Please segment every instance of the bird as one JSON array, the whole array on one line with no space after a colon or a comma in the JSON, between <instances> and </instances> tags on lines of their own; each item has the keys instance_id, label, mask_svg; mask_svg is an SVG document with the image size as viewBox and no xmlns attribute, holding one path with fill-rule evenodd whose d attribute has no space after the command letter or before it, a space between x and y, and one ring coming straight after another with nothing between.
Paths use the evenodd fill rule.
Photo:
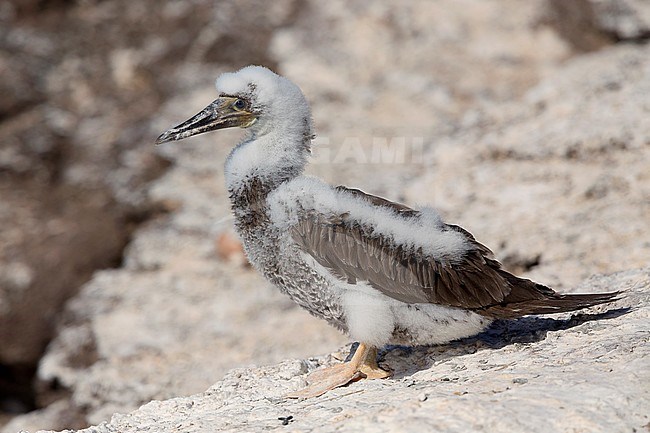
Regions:
<instances>
[{"instance_id":1,"label":"bird","mask_svg":"<svg viewBox=\"0 0 650 433\"><path fill-rule=\"evenodd\" d=\"M304 174L314 138L310 106L300 88L290 80L262 66L247 66L235 72L222 73L215 82L218 98L188 120L162 133L155 142L159 144L225 128L239 127L247 132L226 158L224 173L236 229L251 265L300 306L342 331L359 344L351 360L314 371L307 377L307 387L286 396L292 398L313 398L356 380L387 378L392 373L377 366L377 350L388 344L409 345L436 345L482 333L495 319L514 319L525 315L567 312L614 301L620 292L593 294L561 294L541 284L516 276L505 270L489 248L478 242L469 232L457 225L445 223L435 210L428 207L414 208L347 186L332 186L320 179Z\"/></svg>"}]
</instances>

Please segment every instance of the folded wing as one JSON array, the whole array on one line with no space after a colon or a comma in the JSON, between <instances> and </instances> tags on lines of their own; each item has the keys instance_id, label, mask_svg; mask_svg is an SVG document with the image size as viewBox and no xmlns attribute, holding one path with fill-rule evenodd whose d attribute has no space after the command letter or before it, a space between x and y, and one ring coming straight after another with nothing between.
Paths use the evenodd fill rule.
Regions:
<instances>
[{"instance_id":1,"label":"folded wing","mask_svg":"<svg viewBox=\"0 0 650 433\"><path fill-rule=\"evenodd\" d=\"M338 277L352 284L363 281L388 296L406 303L430 303L476 309L501 303L511 291L511 286L498 262L493 259L489 249L476 241L467 231L455 225L444 225L443 230L456 231L467 238L470 247L461 259L453 261L433 258L423 253L422 248L402 246L365 226L353 216L346 213L338 215L324 215L309 210L298 223L291 228L291 234L295 242L308 254ZM361 191L340 186L338 190L357 196L376 206L388 207L394 211L397 217L415 217L419 212L407 207Z\"/></svg>"},{"instance_id":2,"label":"folded wing","mask_svg":"<svg viewBox=\"0 0 650 433\"><path fill-rule=\"evenodd\" d=\"M618 292L595 294L559 294L547 287L527 279L517 277L504 270L488 248L476 241L471 234L459 226L444 224L434 230L453 231L464 237L469 246L460 257L448 259L425 254L426 246L404 246L364 225L359 219L347 213L325 215L309 209L290 230L292 237L301 249L339 278L351 284L363 281L387 296L406 303L430 303L473 310L482 315L497 318L514 318L529 314L544 314L575 310L616 300ZM390 208L395 215L397 225L400 220L419 216L418 211L397 203L353 189L340 186L336 190L364 200L374 206Z\"/></svg>"}]
</instances>

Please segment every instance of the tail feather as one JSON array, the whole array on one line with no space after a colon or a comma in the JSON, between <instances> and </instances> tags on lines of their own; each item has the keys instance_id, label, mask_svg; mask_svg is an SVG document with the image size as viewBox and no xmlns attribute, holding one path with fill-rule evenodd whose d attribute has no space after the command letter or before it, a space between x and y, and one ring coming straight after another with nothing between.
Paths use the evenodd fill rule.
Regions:
<instances>
[{"instance_id":1,"label":"tail feather","mask_svg":"<svg viewBox=\"0 0 650 433\"><path fill-rule=\"evenodd\" d=\"M512 291L500 304L492 305L478 311L480 314L494 318L509 319L531 314L549 314L573 311L615 301L622 292L597 293L593 294L560 294L547 287L528 280L519 278L509 275L509 279L513 287Z\"/></svg>"}]
</instances>

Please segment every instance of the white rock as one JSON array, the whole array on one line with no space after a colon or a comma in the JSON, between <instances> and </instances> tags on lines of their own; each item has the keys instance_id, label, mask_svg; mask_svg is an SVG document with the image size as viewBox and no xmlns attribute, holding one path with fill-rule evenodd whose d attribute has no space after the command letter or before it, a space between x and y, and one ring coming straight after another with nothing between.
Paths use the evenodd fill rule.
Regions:
<instances>
[{"instance_id":1,"label":"white rock","mask_svg":"<svg viewBox=\"0 0 650 433\"><path fill-rule=\"evenodd\" d=\"M301 401L282 399L283 395L304 386L305 363L298 361L286 361L272 366L233 370L206 392L188 397L152 402L127 415L114 415L109 422L76 432L87 433L155 431L161 433L219 431L242 432L263 431L282 427L283 420L290 416L289 427L292 431L311 432L361 431L386 432L424 431L466 432L471 431L525 431L529 432L574 431L605 432L642 430L647 423L650 347L646 344L650 320L650 267L604 276L594 276L582 285L599 290L623 290L627 295L613 305L595 307L583 313L555 315L551 317L527 317L518 321L500 322L480 336L443 346L387 349L384 360L395 372L394 377L384 380L362 381L332 391L316 399Z\"/></svg>"}]
</instances>

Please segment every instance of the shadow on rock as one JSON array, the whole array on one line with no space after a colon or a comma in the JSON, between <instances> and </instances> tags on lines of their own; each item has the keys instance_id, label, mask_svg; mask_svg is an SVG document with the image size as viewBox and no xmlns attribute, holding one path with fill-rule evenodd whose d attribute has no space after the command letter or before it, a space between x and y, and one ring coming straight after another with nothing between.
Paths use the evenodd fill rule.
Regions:
<instances>
[{"instance_id":1,"label":"shadow on rock","mask_svg":"<svg viewBox=\"0 0 650 433\"><path fill-rule=\"evenodd\" d=\"M627 307L610 310L602 313L594 314L578 313L566 319L557 319L545 317L529 316L513 320L496 320L489 328L473 337L459 340L444 345L430 346L419 346L413 347L388 345L380 352L379 361L387 364L394 373L394 378L398 379L409 376L416 372L430 368L434 365L459 356L471 354L487 349L500 349L512 344L521 344L532 343L544 340L548 331L560 331L567 330L585 323L617 318L630 312L633 308ZM605 323L594 323L589 329L594 329L606 326ZM356 348L356 342L351 349L352 354Z\"/></svg>"}]
</instances>

